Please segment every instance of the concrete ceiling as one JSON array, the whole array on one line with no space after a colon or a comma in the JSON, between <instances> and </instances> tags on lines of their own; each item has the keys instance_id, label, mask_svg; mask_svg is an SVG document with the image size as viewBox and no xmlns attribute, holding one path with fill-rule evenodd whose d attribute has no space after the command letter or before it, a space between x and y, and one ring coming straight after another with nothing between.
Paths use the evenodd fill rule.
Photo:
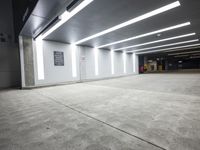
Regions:
<instances>
[{"instance_id":1,"label":"concrete ceiling","mask_svg":"<svg viewBox=\"0 0 200 150\"><path fill-rule=\"evenodd\" d=\"M22 30L21 31L21 35L29 36L33 37L39 33L43 28L43 27L47 24L56 16L61 12L64 11L65 7L62 6L66 6L72 1L70 0L38 0L37 4L34 9L30 16L29 17Z\"/></svg>"},{"instance_id":2,"label":"concrete ceiling","mask_svg":"<svg viewBox=\"0 0 200 150\"><path fill-rule=\"evenodd\" d=\"M161 7L176 1L177 0L94 0L93 2L76 15L63 25L48 36L47 35L46 40L59 41L57 42L73 43L109 28L126 21L144 14ZM195 32L197 33L197 35L190 37L180 39L146 46L138 47L143 48L155 46L177 42L189 40L196 39L200 37L200 0L179 0L182 6L142 21L99 37L88 41L81 44L87 46L94 47L106 44L138 35L157 30L190 21L191 25L186 27L162 33L160 37L154 35L143 38L110 46L104 48L109 49L114 49L152 41ZM47 0L40 0L40 7L36 7L34 11L35 16L43 16L39 19L44 19L49 18L46 16L51 16L57 12L58 12L58 8L61 9L61 5L69 3L69 1L65 0L54 0L53 3ZM52 8L46 8L47 1ZM45 3L42 6L41 2ZM40 26L43 23L39 22ZM65 7L68 5L64 5Z\"/></svg>"}]
</instances>

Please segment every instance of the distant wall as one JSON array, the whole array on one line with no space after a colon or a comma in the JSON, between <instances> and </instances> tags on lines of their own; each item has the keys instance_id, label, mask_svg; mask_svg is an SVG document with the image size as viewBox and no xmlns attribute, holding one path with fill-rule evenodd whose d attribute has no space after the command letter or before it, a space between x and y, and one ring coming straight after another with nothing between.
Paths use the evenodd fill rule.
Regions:
<instances>
[{"instance_id":1,"label":"distant wall","mask_svg":"<svg viewBox=\"0 0 200 150\"><path fill-rule=\"evenodd\" d=\"M131 74L138 74L133 69L133 64L134 62L132 54L126 54L126 73L124 73L124 57L122 52L114 52L113 56L114 74L112 74L111 51L109 50L105 50L99 49L96 55L94 48L78 46L73 46L68 44L50 41L43 41L41 47L43 47L39 50L35 41L34 46L34 53L35 81L35 86L50 85L71 82L76 82L88 80L94 80L114 77L130 75ZM54 61L54 51L63 52L64 56L64 66L55 66ZM38 57L42 57L43 61L44 73L44 79L40 80L38 77L38 69L42 66L38 62ZM73 75L74 65L75 67L76 76ZM72 55L75 51L74 56Z\"/></svg>"},{"instance_id":2,"label":"distant wall","mask_svg":"<svg viewBox=\"0 0 200 150\"><path fill-rule=\"evenodd\" d=\"M0 1L0 89L5 88L20 86L20 65L19 60L18 45L14 43L14 35L13 22L12 9L12 5L11 0L8 0L4 1Z\"/></svg>"}]
</instances>

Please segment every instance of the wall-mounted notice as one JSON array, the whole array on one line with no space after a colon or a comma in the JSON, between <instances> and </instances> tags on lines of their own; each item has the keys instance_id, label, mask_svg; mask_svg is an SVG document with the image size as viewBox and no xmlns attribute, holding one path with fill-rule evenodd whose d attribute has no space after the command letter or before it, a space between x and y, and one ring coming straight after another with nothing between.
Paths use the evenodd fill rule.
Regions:
<instances>
[{"instance_id":1,"label":"wall-mounted notice","mask_svg":"<svg viewBox=\"0 0 200 150\"><path fill-rule=\"evenodd\" d=\"M54 65L57 66L64 66L64 52L56 51L54 51Z\"/></svg>"}]
</instances>

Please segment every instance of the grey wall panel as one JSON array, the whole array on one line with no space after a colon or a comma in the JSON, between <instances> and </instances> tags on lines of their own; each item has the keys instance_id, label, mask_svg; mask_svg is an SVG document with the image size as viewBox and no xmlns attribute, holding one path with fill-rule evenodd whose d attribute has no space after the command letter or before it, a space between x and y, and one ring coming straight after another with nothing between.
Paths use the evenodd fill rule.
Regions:
<instances>
[{"instance_id":1,"label":"grey wall panel","mask_svg":"<svg viewBox=\"0 0 200 150\"><path fill-rule=\"evenodd\" d=\"M123 57L123 53L121 52L114 52L114 66L115 76L120 76L124 74L124 68Z\"/></svg>"},{"instance_id":2,"label":"grey wall panel","mask_svg":"<svg viewBox=\"0 0 200 150\"><path fill-rule=\"evenodd\" d=\"M14 44L10 45L4 44L0 44L0 88L4 88L20 86L20 74L19 57L17 45Z\"/></svg>"},{"instance_id":3,"label":"grey wall panel","mask_svg":"<svg viewBox=\"0 0 200 150\"><path fill-rule=\"evenodd\" d=\"M127 74L132 74L133 72L133 55L131 54L127 54L126 59L127 61L126 66Z\"/></svg>"},{"instance_id":4,"label":"grey wall panel","mask_svg":"<svg viewBox=\"0 0 200 150\"><path fill-rule=\"evenodd\" d=\"M0 1L0 89L5 88L20 86L20 69L18 45L14 43L14 35L13 22L12 9L12 5L11 0L7 0L5 1Z\"/></svg>"},{"instance_id":5,"label":"grey wall panel","mask_svg":"<svg viewBox=\"0 0 200 150\"><path fill-rule=\"evenodd\" d=\"M100 77L104 78L106 77L110 77L111 75L111 52L108 50L99 50L99 71Z\"/></svg>"}]
</instances>

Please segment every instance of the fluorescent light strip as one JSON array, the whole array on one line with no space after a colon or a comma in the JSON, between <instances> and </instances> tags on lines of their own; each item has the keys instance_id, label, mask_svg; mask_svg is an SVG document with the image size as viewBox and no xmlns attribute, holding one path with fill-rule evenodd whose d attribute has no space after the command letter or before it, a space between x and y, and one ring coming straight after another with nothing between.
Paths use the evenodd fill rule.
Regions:
<instances>
[{"instance_id":1,"label":"fluorescent light strip","mask_svg":"<svg viewBox=\"0 0 200 150\"><path fill-rule=\"evenodd\" d=\"M190 59L195 59L200 58L200 56L191 56Z\"/></svg>"},{"instance_id":2,"label":"fluorescent light strip","mask_svg":"<svg viewBox=\"0 0 200 150\"><path fill-rule=\"evenodd\" d=\"M190 55L181 55L179 56L174 56L175 58L188 57Z\"/></svg>"},{"instance_id":3,"label":"fluorescent light strip","mask_svg":"<svg viewBox=\"0 0 200 150\"><path fill-rule=\"evenodd\" d=\"M148 45L158 43L171 40L182 38L192 36L197 34L195 33L189 33L191 34L187 34L173 37L169 38L161 39L162 40L153 41L141 44L130 46L116 49L113 50L116 51L121 50L128 49L132 48L137 47Z\"/></svg>"},{"instance_id":4,"label":"fluorescent light strip","mask_svg":"<svg viewBox=\"0 0 200 150\"><path fill-rule=\"evenodd\" d=\"M139 52L136 54L144 54L158 52L163 52L164 51L169 52L169 50L174 50L181 49L185 50L182 48L187 48L198 46L200 46L200 44L191 44L193 45L188 45L176 47L169 48L156 50L144 52ZM191 48L191 49L192 49L193 48Z\"/></svg>"},{"instance_id":5,"label":"fluorescent light strip","mask_svg":"<svg viewBox=\"0 0 200 150\"><path fill-rule=\"evenodd\" d=\"M44 70L44 63L43 48L43 43L42 39L38 38L40 39L36 39L36 52L37 66L37 70L38 80L43 80L45 79Z\"/></svg>"},{"instance_id":6,"label":"fluorescent light strip","mask_svg":"<svg viewBox=\"0 0 200 150\"><path fill-rule=\"evenodd\" d=\"M186 22L186 23L179 24L174 26L172 26L158 30L143 34L133 37L132 37L122 40L107 44L99 46L98 48L102 48L113 45L118 44L125 42L126 42L137 39L145 37L152 35L153 35L164 32L180 28L191 25L191 24L190 22Z\"/></svg>"},{"instance_id":7,"label":"fluorescent light strip","mask_svg":"<svg viewBox=\"0 0 200 150\"><path fill-rule=\"evenodd\" d=\"M164 45L152 47L150 47L142 49L134 50L130 52L134 52L135 52L147 50L160 48L172 46L184 44L196 42L200 41L198 40L200 39L195 39L193 40L185 41L174 43ZM131 51L127 51L129 52Z\"/></svg>"},{"instance_id":8,"label":"fluorescent light strip","mask_svg":"<svg viewBox=\"0 0 200 150\"><path fill-rule=\"evenodd\" d=\"M200 54L200 53L194 53L196 54L192 54L192 56L199 56Z\"/></svg>"},{"instance_id":9,"label":"fluorescent light strip","mask_svg":"<svg viewBox=\"0 0 200 150\"><path fill-rule=\"evenodd\" d=\"M194 51L190 52L186 52L178 53L168 54L168 56L181 55L185 54L189 54L200 53L200 51Z\"/></svg>"},{"instance_id":10,"label":"fluorescent light strip","mask_svg":"<svg viewBox=\"0 0 200 150\"><path fill-rule=\"evenodd\" d=\"M57 23L45 33L42 35L41 36L42 40L43 39L46 37L62 25L70 19L75 15L78 13L92 2L94 1L92 0L84 0L84 1L77 6L77 7L70 12L66 11L60 16L61 21L60 21Z\"/></svg>"},{"instance_id":11,"label":"fluorescent light strip","mask_svg":"<svg viewBox=\"0 0 200 150\"><path fill-rule=\"evenodd\" d=\"M75 44L77 45L90 40L106 34L114 31L125 27L135 23L143 20L154 16L162 13L172 9L180 6L181 5L179 1L175 1L177 2L174 2L170 4L155 10L138 17L134 18L130 20L120 24L108 29L93 35L76 42Z\"/></svg>"},{"instance_id":12,"label":"fluorescent light strip","mask_svg":"<svg viewBox=\"0 0 200 150\"><path fill-rule=\"evenodd\" d=\"M200 45L197 45L197 46L185 48L183 49L177 49L179 50L178 51L185 50L197 49L200 48ZM177 50L167 50L164 52L173 52Z\"/></svg>"}]
</instances>

